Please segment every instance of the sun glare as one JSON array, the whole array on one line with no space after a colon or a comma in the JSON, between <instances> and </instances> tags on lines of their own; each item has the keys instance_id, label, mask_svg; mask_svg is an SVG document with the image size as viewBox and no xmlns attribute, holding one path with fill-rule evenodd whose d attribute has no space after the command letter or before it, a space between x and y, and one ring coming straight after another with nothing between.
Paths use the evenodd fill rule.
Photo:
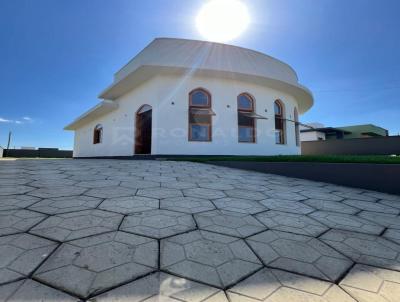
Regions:
<instances>
[{"instance_id":1,"label":"sun glare","mask_svg":"<svg viewBox=\"0 0 400 302\"><path fill-rule=\"evenodd\" d=\"M200 33L205 39L216 42L227 42L236 38L245 31L250 21L250 17L246 5L238 0L210 0L205 4L204 4L197 16L196 23L198 29Z\"/></svg>"}]
</instances>

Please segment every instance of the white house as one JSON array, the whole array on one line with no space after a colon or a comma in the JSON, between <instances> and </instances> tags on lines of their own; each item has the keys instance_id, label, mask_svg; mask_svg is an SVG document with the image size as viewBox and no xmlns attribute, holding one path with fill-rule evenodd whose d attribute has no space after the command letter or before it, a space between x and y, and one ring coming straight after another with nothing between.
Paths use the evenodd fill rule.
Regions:
<instances>
[{"instance_id":1,"label":"white house","mask_svg":"<svg viewBox=\"0 0 400 302\"><path fill-rule=\"evenodd\" d=\"M259 52L239 47L211 42L166 38L158 38L152 42L126 65L114 75L114 82L99 95L101 102L64 128L75 131L74 148L74 157L131 156L137 154L168 155L257 155L300 154L298 116L308 110L313 104L313 97L309 90L298 83L297 75L289 65Z\"/></svg>"}]
</instances>

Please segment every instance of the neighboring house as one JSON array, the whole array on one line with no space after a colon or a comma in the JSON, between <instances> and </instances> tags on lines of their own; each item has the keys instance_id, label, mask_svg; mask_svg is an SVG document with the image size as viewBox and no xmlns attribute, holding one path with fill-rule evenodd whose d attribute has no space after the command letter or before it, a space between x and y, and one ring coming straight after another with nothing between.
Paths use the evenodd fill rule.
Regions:
<instances>
[{"instance_id":1,"label":"neighboring house","mask_svg":"<svg viewBox=\"0 0 400 302\"><path fill-rule=\"evenodd\" d=\"M359 125L340 127L325 127L321 124L309 124L306 126L301 126L300 133L300 137L301 141L308 141L325 140L340 139L363 138L382 136L388 136L388 130L385 129L372 124Z\"/></svg>"},{"instance_id":2,"label":"neighboring house","mask_svg":"<svg viewBox=\"0 0 400 302\"><path fill-rule=\"evenodd\" d=\"M115 74L113 83L98 96L104 100L64 128L75 131L74 148L74 157L129 156L136 154L175 155L251 155L300 154L300 140L298 116L310 109L313 104L313 97L308 89L299 84L295 71L288 65L267 55L251 50L234 46L209 42L179 39L157 38L126 65Z\"/></svg>"},{"instance_id":3,"label":"neighboring house","mask_svg":"<svg viewBox=\"0 0 400 302\"><path fill-rule=\"evenodd\" d=\"M0 145L0 158L4 157L3 156L4 150Z\"/></svg>"}]
</instances>

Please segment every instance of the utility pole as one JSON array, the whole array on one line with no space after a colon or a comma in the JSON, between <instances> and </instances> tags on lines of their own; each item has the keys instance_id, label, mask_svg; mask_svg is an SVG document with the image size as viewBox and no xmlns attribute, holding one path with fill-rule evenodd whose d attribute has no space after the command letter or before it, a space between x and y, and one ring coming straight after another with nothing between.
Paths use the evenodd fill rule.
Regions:
<instances>
[{"instance_id":1,"label":"utility pole","mask_svg":"<svg viewBox=\"0 0 400 302\"><path fill-rule=\"evenodd\" d=\"M8 136L7 150L8 150L10 145L12 133L10 130Z\"/></svg>"}]
</instances>

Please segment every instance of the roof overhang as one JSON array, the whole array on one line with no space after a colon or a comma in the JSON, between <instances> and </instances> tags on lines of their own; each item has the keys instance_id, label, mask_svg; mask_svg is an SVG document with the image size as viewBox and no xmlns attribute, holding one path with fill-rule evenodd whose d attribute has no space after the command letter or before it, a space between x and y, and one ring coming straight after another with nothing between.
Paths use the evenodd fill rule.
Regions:
<instances>
[{"instance_id":1,"label":"roof overhang","mask_svg":"<svg viewBox=\"0 0 400 302\"><path fill-rule=\"evenodd\" d=\"M104 100L80 116L71 123L65 127L64 126L64 130L75 130L80 127L87 123L112 111L118 108L118 103L115 102L111 100Z\"/></svg>"},{"instance_id":2,"label":"roof overhang","mask_svg":"<svg viewBox=\"0 0 400 302\"><path fill-rule=\"evenodd\" d=\"M99 98L114 100L138 86L145 81L157 75L170 74L180 75L185 78L197 75L198 76L217 77L252 83L267 86L277 90L286 92L294 97L298 103L298 109L300 114L305 112L310 109L313 104L313 95L307 88L299 84L290 83L275 79L257 75L252 75L235 72L209 69L202 69L179 67L152 65L142 65L133 72L129 74L124 78L115 83L110 86L99 95Z\"/></svg>"}]
</instances>

